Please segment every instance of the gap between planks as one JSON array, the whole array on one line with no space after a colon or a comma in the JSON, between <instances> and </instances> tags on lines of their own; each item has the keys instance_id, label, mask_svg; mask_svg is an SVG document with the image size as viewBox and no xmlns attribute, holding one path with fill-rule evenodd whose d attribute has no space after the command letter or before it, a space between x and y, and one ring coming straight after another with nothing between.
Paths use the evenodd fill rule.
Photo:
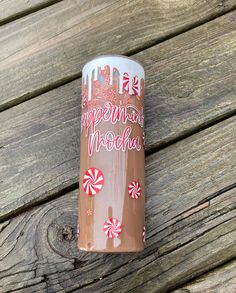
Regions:
<instances>
[{"instance_id":1,"label":"gap between planks","mask_svg":"<svg viewBox=\"0 0 236 293\"><path fill-rule=\"evenodd\" d=\"M41 3L35 4L37 5L32 5L32 7L29 7L22 10L9 15L2 19L0 19L0 26L6 25L7 24L11 22L26 16L30 14L34 13L42 9L46 8L55 4L64 0L48 0L50 1L45 1ZM28 2L27 0L26 2Z\"/></svg>"},{"instance_id":2,"label":"gap between planks","mask_svg":"<svg viewBox=\"0 0 236 293\"><path fill-rule=\"evenodd\" d=\"M201 124L194 128L189 131L183 133L179 135L174 139L170 139L166 144L166 141L162 141L160 145L156 147L151 147L145 154L149 155L158 151L165 147L181 140L198 132L207 128L212 125L214 125L228 118L232 117L236 114L236 110L235 109L233 110L228 112L220 115L207 122ZM66 193L68 191L68 187L71 191L79 185L76 184L72 181L67 188L60 187L59 189L51 190L51 196L54 198ZM51 200L51 197L46 197L45 199L41 201L39 200L34 204L33 205L34 206L39 204L42 202L46 201ZM33 206L31 205L29 204L27 207L23 208L16 209L14 212L14 216L15 215L15 211L25 211L29 207ZM9 216L13 215L13 211L11 215L9 213Z\"/></svg>"},{"instance_id":3,"label":"gap between planks","mask_svg":"<svg viewBox=\"0 0 236 293\"><path fill-rule=\"evenodd\" d=\"M209 206L203 205L198 210L194 208L194 212L186 216L182 217L182 223L179 227L179 225L175 219L174 222L175 227L173 231L170 227L174 225L168 221L166 228L168 231L168 233L161 233L160 228L156 229L155 233L150 237L148 239L149 244L145 252L143 252L139 255L134 255L135 259L127 257L125 260L121 260L120 264L117 258L118 264L116 267L115 263L117 262L113 262L113 268L109 271L105 271L101 270L102 278L92 278L92 281L84 284L79 285L75 288L68 288L68 292L73 292L74 289L78 290L82 288L87 289L92 285L96 286L99 281L102 280L101 282L106 282L107 279L114 279L116 283L122 281L123 276L119 275L117 279L116 275L120 268L124 267L133 261L138 263L143 261L143 265L138 266L137 271L142 270L154 264L158 258L162 258L175 251L177 252L180 249L184 250L188 248L188 243L193 243L197 239L202 239L202 243L203 245L207 234L208 236L210 232L210 234L220 225L227 226L227 221L232 220L232 214L230 217L222 218L221 221L213 224L208 221L215 215L219 218L224 215L226 215L229 211L233 211L232 207L227 210L224 208L228 207L227 200L229 200L234 193L234 192L225 191L223 197L209 200ZM51 206L56 210L58 209L58 206L63 209L63 206L68 213L74 206L74 202L76 199L76 191L71 194L67 194L65 198L55 202L55 207L51 202ZM66 271L69 275L71 270L75 272L77 268L82 268L81 274L85 273L86 267L84 272L82 266L77 267L76 262L80 262L80 258L76 261L77 254L72 253L74 260L74 267L71 266L71 269L64 267L66 268L62 271ZM211 269L233 258L233 254L232 254L222 259L218 255L218 261L213 263L207 266ZM191 232L193 232L190 239L184 239L184 235L178 235L186 228L185 224L191 228ZM55 280L60 273L53 272L49 270L46 274L41 277L49 277L50 280L52 276L52 281L51 286L53 283L53 279ZM48 219L45 219L46 222L49 218L51 222L51 224L47 222L46 226L47 227L54 223L53 218L58 219L58 214L56 213L55 215L51 214L47 216ZM33 214L29 218L27 217L23 221L26 224L31 219L32 223L37 214ZM198 225L199 220L209 226L202 229ZM17 232L19 236L21 231L23 231L22 222L20 219L19 218L18 223L21 230ZM185 282L190 280L194 276L187 273L185 277ZM171 286L172 289L176 287L181 285L181 278L179 278L177 284ZM195 277L201 274L205 268L204 266L202 271L198 269L196 274L194 273ZM125 277L134 275L132 268L128 272ZM34 233L29 227L25 230L25 234L30 233ZM174 270L176 265L172 265L169 269L165 270L165 274L166 273L173 268ZM212 239L210 236L209 240L211 240L207 245L213 242L216 238L215 235ZM64 213L65 218L58 224L62 225L67 218ZM157 249L157 238L162 242L158 246L158 252ZM222 229L222 235L219 232L219 236L225 236L223 227ZM192 247L191 252L192 258L194 253L194 247ZM171 236L173 232L176 237L177 235L177 240ZM157 216L158 212L153 212L153 217ZM181 239L181 245L179 246L178 242L178 238ZM75 218L73 218L73 227L77 226L74 223ZM169 241L173 241L175 243L174 247ZM44 228L46 224L42 222L41 224ZM65 275L64 283L68 279ZM205 222L206 215L209 220ZM67 209L68 200L69 202L69 209ZM197 231L192 227L193 223ZM44 237L40 233L40 239ZM29 240L27 234L23 237L25 237ZM82 265L84 260L85 262L87 260L83 258ZM187 218L191 218L187 222L186 221ZM76 281L76 271L74 276ZM9 277L7 275L2 278ZM217 206L215 214L214 211ZM48 210L46 208L46 215ZM168 234L170 238L166 239L166 237L168 238ZM210 210L206 211L209 207ZM52 259L48 262L51 263ZM42 274L39 273L38 277ZM156 291L159 292L165 292L163 291ZM35 229L41 231L41 229ZM36 255L38 259L38 254L36 254ZM169 262L165 262L166 265ZM50 281L48 285L50 287ZM6 223L5 228L8 224ZM56 263L55 259L53 262ZM23 241L22 239L18 241ZM197 247L202 247L198 245ZM165 283L169 281L164 281ZM51 211L51 208L48 209ZM151 230L149 234L152 232ZM41 281L45 281L44 279ZM168 284L169 290L170 288ZM41 270L38 268L39 271ZM58 203L61 202L61 204ZM189 238L189 232L188 237ZM76 284L76 282L73 283Z\"/></svg>"},{"instance_id":4,"label":"gap between planks","mask_svg":"<svg viewBox=\"0 0 236 293\"><path fill-rule=\"evenodd\" d=\"M0 223L7 221L31 209L52 201L63 196L72 191L75 191L79 186L78 182L65 187L61 189L51 193L49 197L44 198L26 206L20 207L14 210L14 212L8 214L0 219ZM236 115L236 109L231 116L230 114L226 119L225 115L220 119L216 119L215 123L208 124L208 126L201 128L197 131L185 136L180 136L179 139L174 139L173 142L169 142L160 146L155 147L145 152L145 159L155 153L157 153L161 150L186 138L194 135L199 132L203 131L208 128L226 120ZM206 198L204 200L200 201L194 206L186 210L181 214L177 216L178 218L181 216L180 220L184 217L191 215L200 209L207 207L208 201L236 187L236 181L235 183L225 187L218 191L210 195Z\"/></svg>"},{"instance_id":5,"label":"gap between planks","mask_svg":"<svg viewBox=\"0 0 236 293\"><path fill-rule=\"evenodd\" d=\"M139 53L148 49L164 42L187 32L198 27L203 25L220 17L224 15L228 14L236 9L236 6L226 11L222 10L221 12L210 15L200 22L200 20L187 25L186 27L177 29L174 33L170 33L163 37L159 37L153 41L148 41L150 42L145 43L141 46L131 50L123 53L122 55L128 56L130 57L135 54ZM40 95L64 85L77 79L82 77L82 73L81 71L77 73L58 80L44 87L35 90L28 94L23 95L18 98L11 100L1 105L0 106L0 112L1 112L31 99L35 98ZM56 2L63 1L61 0Z\"/></svg>"},{"instance_id":6,"label":"gap between planks","mask_svg":"<svg viewBox=\"0 0 236 293\"><path fill-rule=\"evenodd\" d=\"M207 121L207 122L197 125L197 126L187 130L181 134L179 134L176 138L172 138L168 141L164 141L159 144L158 146L152 147L146 151L145 150L145 155L147 156L159 151L186 138L192 136L197 133L202 131L215 125L236 115L236 109L233 110L228 112L224 114Z\"/></svg>"},{"instance_id":7,"label":"gap between planks","mask_svg":"<svg viewBox=\"0 0 236 293\"><path fill-rule=\"evenodd\" d=\"M169 146L196 134L197 133L202 131L215 125L236 115L236 109L216 118L206 124L199 125L195 128L191 129L182 135L180 135L176 138L166 142L165 141L156 147L152 147L145 152L145 156L146 158L151 155ZM11 219L26 211L31 208L36 207L60 197L71 191L75 190L79 187L79 183L74 183L62 189L51 194L49 198L45 198L34 203L30 204L26 207L21 208L14 210L14 214L10 214L1 218L0 223ZM235 187L236 183L235 184L228 186L221 190L220 190L214 194L210 195L204 202L198 202L199 205L205 204L208 200L213 198ZM186 213L190 212L188 209ZM195 208L199 207L197 205Z\"/></svg>"},{"instance_id":8,"label":"gap between planks","mask_svg":"<svg viewBox=\"0 0 236 293\"><path fill-rule=\"evenodd\" d=\"M192 280L175 289L176 290L170 293L196 293L203 292L208 293L219 292L217 293L224 292L228 292L230 293L235 292L236 284L236 257L228 262L223 263L222 265L218 266L206 273L202 274L195 279Z\"/></svg>"}]
</instances>

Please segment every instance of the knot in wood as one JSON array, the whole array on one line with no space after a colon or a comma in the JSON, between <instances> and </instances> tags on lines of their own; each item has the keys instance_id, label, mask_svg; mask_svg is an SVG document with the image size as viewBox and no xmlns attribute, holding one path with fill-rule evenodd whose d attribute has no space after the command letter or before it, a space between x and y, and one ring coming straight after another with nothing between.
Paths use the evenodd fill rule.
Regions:
<instances>
[{"instance_id":1,"label":"knot in wood","mask_svg":"<svg viewBox=\"0 0 236 293\"><path fill-rule=\"evenodd\" d=\"M71 241L75 240L76 236L75 233L74 228L69 225L66 225L66 224L62 226L58 231L58 235L57 235L59 240L62 241Z\"/></svg>"},{"instance_id":2,"label":"knot in wood","mask_svg":"<svg viewBox=\"0 0 236 293\"><path fill-rule=\"evenodd\" d=\"M78 249L77 244L77 213L72 209L67 209L59 215L56 212L56 218L51 215L47 230L47 240L51 249L57 254L65 258L73 260L74 267L77 268L84 264L87 260L96 259L102 256L100 253L100 256L95 253L91 256L91 253L87 253Z\"/></svg>"},{"instance_id":3,"label":"knot in wood","mask_svg":"<svg viewBox=\"0 0 236 293\"><path fill-rule=\"evenodd\" d=\"M64 213L60 214L60 216L56 218L55 217L49 225L47 231L47 238L50 245L53 250L58 254L64 257L71 258L77 255L78 250L77 245L77 234L76 230L77 224L77 217L75 213L75 212L65 211Z\"/></svg>"}]
</instances>

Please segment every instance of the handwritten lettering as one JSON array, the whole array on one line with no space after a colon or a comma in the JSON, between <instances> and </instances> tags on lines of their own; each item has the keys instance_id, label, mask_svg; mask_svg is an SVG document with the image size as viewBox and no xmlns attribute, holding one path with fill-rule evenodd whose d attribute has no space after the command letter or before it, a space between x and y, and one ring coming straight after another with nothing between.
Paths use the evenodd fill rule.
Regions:
<instances>
[{"instance_id":1,"label":"handwritten lettering","mask_svg":"<svg viewBox=\"0 0 236 293\"><path fill-rule=\"evenodd\" d=\"M114 124L118 122L125 124L129 121L133 124L139 124L142 128L144 121L143 110L139 110L136 106L131 104L125 105L115 105L110 102L105 102L103 107L95 108L83 114L81 120L81 130L84 131L85 135L88 136L88 153L90 157L94 152L99 152L102 146L108 151L112 151L113 149L122 151L135 149L140 152L141 148L141 139L139 136L131 137L132 127L130 126L126 126L121 134L117 134L110 130L103 134L100 130L95 128L101 123L108 122Z\"/></svg>"},{"instance_id":2,"label":"handwritten lettering","mask_svg":"<svg viewBox=\"0 0 236 293\"><path fill-rule=\"evenodd\" d=\"M140 111L136 106L131 104L125 105L115 105L110 102L106 102L105 101L103 109L102 107L95 108L83 114L81 120L81 124L82 130L85 129L85 133L87 136L89 128L91 129L91 132L94 132L97 125L103 121L104 122L110 122L113 124L115 124L120 121L124 124L126 124L128 120L132 123L138 123L142 128L143 126L144 120L143 111Z\"/></svg>"},{"instance_id":3,"label":"handwritten lettering","mask_svg":"<svg viewBox=\"0 0 236 293\"><path fill-rule=\"evenodd\" d=\"M100 130L96 130L94 133L90 134L88 144L88 152L90 157L95 149L96 152L99 152L100 148L103 147L108 151L110 151L114 149L119 150L125 151L126 149L131 150L135 149L139 151L141 149L140 138L139 136L131 138L130 137L131 132L132 130L130 126L127 126L121 135L117 135L112 131L107 131L104 135L103 133L102 135Z\"/></svg>"}]
</instances>

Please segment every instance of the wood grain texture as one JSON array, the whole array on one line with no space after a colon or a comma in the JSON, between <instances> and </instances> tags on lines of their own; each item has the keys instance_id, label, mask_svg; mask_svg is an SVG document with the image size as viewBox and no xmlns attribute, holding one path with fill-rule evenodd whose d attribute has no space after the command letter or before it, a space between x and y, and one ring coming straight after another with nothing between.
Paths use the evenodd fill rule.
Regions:
<instances>
[{"instance_id":1,"label":"wood grain texture","mask_svg":"<svg viewBox=\"0 0 236 293\"><path fill-rule=\"evenodd\" d=\"M235 70L236 66L232 66L236 60L235 42L235 31L231 32L231 19L235 14L231 13L201 27L140 53L135 56L144 63L147 75L145 103L145 112L146 150L149 151L166 144L200 127L227 115L236 109L236 97ZM23 208L50 197L77 182L79 161L80 105L80 81L76 80L65 85L1 113L0 120L1 129L0 138L0 158L1 162L0 171L0 198L2 205L0 209L0 218L13 215ZM211 39L212 46L208 46ZM208 64L207 71L204 64ZM170 49L175 47L176 51ZM213 143L217 145L213 139Z\"/></svg>"},{"instance_id":2,"label":"wood grain texture","mask_svg":"<svg viewBox=\"0 0 236 293\"><path fill-rule=\"evenodd\" d=\"M216 0L204 1L190 0L186 1L178 0L171 1L151 0L145 1L141 0L131 1L101 1L87 1L84 9L84 1L66 0L55 5L28 16L6 26L0 33L0 88L4 89L0 92L0 109L2 110L30 98L80 75L82 65L89 59L97 54L115 53L130 54L190 28L222 14L236 7L235 0L221 1Z\"/></svg>"},{"instance_id":3,"label":"wood grain texture","mask_svg":"<svg viewBox=\"0 0 236 293\"><path fill-rule=\"evenodd\" d=\"M163 144L173 141L181 136L188 135L194 131L198 131L203 127L210 123L215 122L231 113L236 113L236 84L235 80L236 74L236 35L235 31L236 23L236 13L235 11L208 23L189 31L133 56L143 63L146 73L146 105L145 120L152 135L147 138L150 148L154 148Z\"/></svg>"},{"instance_id":4,"label":"wood grain texture","mask_svg":"<svg viewBox=\"0 0 236 293\"><path fill-rule=\"evenodd\" d=\"M146 249L140 253L134 253L114 255L110 254L86 253L76 249L77 196L78 190L69 193L57 199L30 210L2 224L0 231L0 243L1 247L0 260L0 292L8 292L16 290L20 292L88 292L153 292L164 293L232 258L236 253L236 192L235 188L208 199L209 194L207 189L202 193L195 187L195 191L190 190L194 183L190 173L181 176L182 183L171 178L181 166L173 162L171 170L165 171L165 176L169 176L169 182L163 182L163 177L156 169L159 163L163 169L163 163L157 162L157 154L149 158L153 164L148 163L147 174L147 201L146 205L147 243ZM175 195L170 201L171 193ZM186 154L186 160L190 158ZM200 176L197 172L194 176ZM196 193L194 197L190 194ZM182 192L178 193L181 187Z\"/></svg>"},{"instance_id":5,"label":"wood grain texture","mask_svg":"<svg viewBox=\"0 0 236 293\"><path fill-rule=\"evenodd\" d=\"M236 262L235 260L217 268L212 271L201 276L195 280L183 286L179 289L175 291L171 293L203 293L201 292L208 293L229 293L236 292Z\"/></svg>"},{"instance_id":6,"label":"wood grain texture","mask_svg":"<svg viewBox=\"0 0 236 293\"><path fill-rule=\"evenodd\" d=\"M1 0L0 3L0 25L5 24L16 19L38 10L46 7L58 2L63 1L61 0L16 0L18 1L12 0Z\"/></svg>"}]
</instances>

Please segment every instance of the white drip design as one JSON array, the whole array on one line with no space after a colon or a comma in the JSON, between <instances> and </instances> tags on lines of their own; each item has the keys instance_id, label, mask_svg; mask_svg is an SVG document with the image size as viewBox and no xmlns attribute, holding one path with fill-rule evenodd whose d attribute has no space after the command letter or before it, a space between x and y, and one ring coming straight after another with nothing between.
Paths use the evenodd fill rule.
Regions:
<instances>
[{"instance_id":1,"label":"white drip design","mask_svg":"<svg viewBox=\"0 0 236 293\"><path fill-rule=\"evenodd\" d=\"M137 76L138 82L138 95L140 95L141 87L141 79L145 78L144 70L142 66L138 63L131 59L124 56L101 56L89 62L84 66L82 71L83 81L85 85L88 83L88 100L91 100L92 96L92 79L97 80L98 78L98 72L99 68L104 69L107 64L110 68L110 83L112 86L113 76L113 68L117 68L119 75L119 93L122 94L123 92L123 76L126 72L129 76L129 94L132 94L132 81L135 76ZM94 71L94 76L93 74Z\"/></svg>"}]
</instances>

